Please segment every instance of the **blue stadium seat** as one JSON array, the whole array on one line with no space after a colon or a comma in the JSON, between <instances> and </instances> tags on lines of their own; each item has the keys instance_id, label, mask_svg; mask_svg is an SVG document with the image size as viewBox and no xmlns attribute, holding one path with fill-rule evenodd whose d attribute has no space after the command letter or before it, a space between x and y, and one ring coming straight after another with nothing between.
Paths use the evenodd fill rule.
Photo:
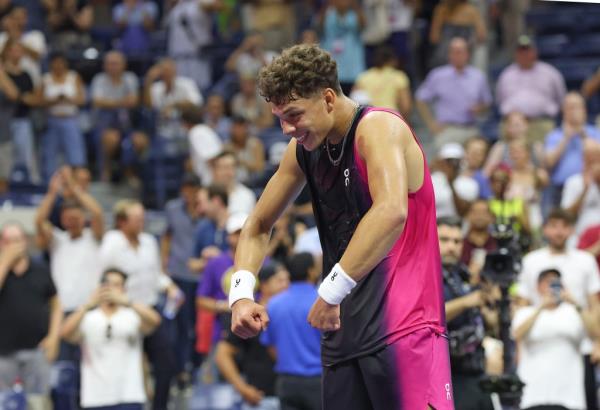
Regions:
<instances>
[{"instance_id":1,"label":"blue stadium seat","mask_svg":"<svg viewBox=\"0 0 600 410\"><path fill-rule=\"evenodd\" d=\"M570 43L567 51L570 56L587 57L600 57L600 33L595 33L593 34L587 34L574 37Z\"/></svg>"},{"instance_id":2,"label":"blue stadium seat","mask_svg":"<svg viewBox=\"0 0 600 410\"><path fill-rule=\"evenodd\" d=\"M543 59L557 57L561 56L565 51L569 43L569 37L564 34L553 34L549 35L541 36L536 39L536 43L538 50L540 58Z\"/></svg>"}]
</instances>

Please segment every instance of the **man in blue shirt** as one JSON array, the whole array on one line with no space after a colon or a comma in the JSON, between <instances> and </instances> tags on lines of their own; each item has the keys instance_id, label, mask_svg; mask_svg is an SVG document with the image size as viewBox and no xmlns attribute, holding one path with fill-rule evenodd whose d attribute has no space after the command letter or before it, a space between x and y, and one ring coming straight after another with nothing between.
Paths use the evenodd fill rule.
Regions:
<instances>
[{"instance_id":1,"label":"man in blue shirt","mask_svg":"<svg viewBox=\"0 0 600 410\"><path fill-rule=\"evenodd\" d=\"M281 402L282 410L291 410L298 409L321 410L321 368L320 349L321 337L320 332L309 324L306 319L317 294L317 290L311 280L314 276L315 264L312 255L308 253L300 253L290 257L287 264L290 275L291 284L287 290L273 297L267 305L267 312L271 319L270 326L262 333L260 341L269 347L276 358L275 371L278 376L276 387L276 393Z\"/></svg>"},{"instance_id":2,"label":"man in blue shirt","mask_svg":"<svg viewBox=\"0 0 600 410\"><path fill-rule=\"evenodd\" d=\"M583 156L583 141L586 137L600 142L600 130L591 125L587 124L587 111L583 97L578 92L569 92L563 100L563 114L562 125L547 135L545 141L545 165L551 174L551 185L545 190L542 205L542 209L544 217L553 208L560 206L563 185L568 177L582 172Z\"/></svg>"}]
</instances>

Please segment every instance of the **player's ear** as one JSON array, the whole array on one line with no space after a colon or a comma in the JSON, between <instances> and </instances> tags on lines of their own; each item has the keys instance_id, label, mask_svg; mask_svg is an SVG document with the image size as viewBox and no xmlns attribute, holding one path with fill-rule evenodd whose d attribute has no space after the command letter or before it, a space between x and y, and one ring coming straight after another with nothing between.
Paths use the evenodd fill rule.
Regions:
<instances>
[{"instance_id":1,"label":"player's ear","mask_svg":"<svg viewBox=\"0 0 600 410\"><path fill-rule=\"evenodd\" d=\"M327 88L324 92L324 96L327 112L329 113L333 111L335 101L337 97L335 93L331 88Z\"/></svg>"}]
</instances>

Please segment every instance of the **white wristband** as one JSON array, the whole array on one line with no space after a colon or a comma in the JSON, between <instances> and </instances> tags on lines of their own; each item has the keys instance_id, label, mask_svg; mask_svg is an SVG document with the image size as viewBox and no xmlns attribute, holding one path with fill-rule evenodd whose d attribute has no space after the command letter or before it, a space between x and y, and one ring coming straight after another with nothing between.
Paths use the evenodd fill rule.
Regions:
<instances>
[{"instance_id":1,"label":"white wristband","mask_svg":"<svg viewBox=\"0 0 600 410\"><path fill-rule=\"evenodd\" d=\"M351 291L356 285L356 283L342 268L338 262L332 269L328 276L325 278L319 287L318 292L319 296L327 303L333 305L339 305L342 301Z\"/></svg>"},{"instance_id":2,"label":"white wristband","mask_svg":"<svg viewBox=\"0 0 600 410\"><path fill-rule=\"evenodd\" d=\"M256 278L254 274L246 270L239 270L232 274L229 295L229 308L237 301L241 299L249 299L254 301L254 290L256 282Z\"/></svg>"}]
</instances>

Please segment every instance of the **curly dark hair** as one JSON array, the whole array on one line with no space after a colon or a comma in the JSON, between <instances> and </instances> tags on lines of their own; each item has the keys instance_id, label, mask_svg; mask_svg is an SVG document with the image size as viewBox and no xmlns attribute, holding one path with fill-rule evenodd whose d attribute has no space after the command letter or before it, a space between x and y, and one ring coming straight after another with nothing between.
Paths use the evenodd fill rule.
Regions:
<instances>
[{"instance_id":1,"label":"curly dark hair","mask_svg":"<svg viewBox=\"0 0 600 410\"><path fill-rule=\"evenodd\" d=\"M280 105L299 98L310 98L320 91L327 88L333 89L338 96L342 93L337 73L337 64L330 54L316 45L310 44L299 44L285 50L267 66L262 68L258 76L258 86L260 94L269 102Z\"/></svg>"}]
</instances>

